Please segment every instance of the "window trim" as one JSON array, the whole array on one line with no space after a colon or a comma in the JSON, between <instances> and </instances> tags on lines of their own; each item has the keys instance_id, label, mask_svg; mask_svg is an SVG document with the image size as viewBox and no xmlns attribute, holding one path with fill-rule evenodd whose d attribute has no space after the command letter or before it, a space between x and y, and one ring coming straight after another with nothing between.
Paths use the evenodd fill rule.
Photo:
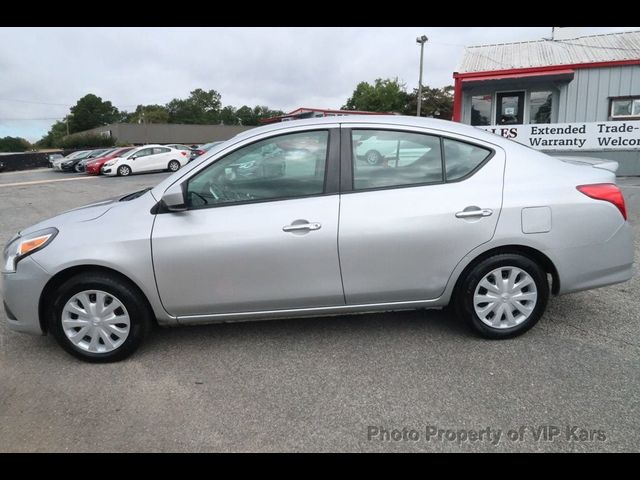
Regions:
<instances>
[{"instance_id":1,"label":"window trim","mask_svg":"<svg viewBox=\"0 0 640 480\"><path fill-rule=\"evenodd\" d=\"M613 112L614 102L618 100L632 100L632 110L633 108L633 101L636 100L640 101L640 95L628 95L622 96L609 97L609 120L613 121L636 120L640 120L640 114L636 115L614 115Z\"/></svg>"},{"instance_id":2,"label":"window trim","mask_svg":"<svg viewBox=\"0 0 640 480\"><path fill-rule=\"evenodd\" d=\"M341 184L341 194L352 193L360 193L381 190L408 188L438 185L462 182L474 175L488 163L496 154L496 149L470 141L464 140L441 133L403 129L401 128L390 128L388 126L368 127L347 127L343 126L342 130L343 140L343 145L348 144L348 147L342 149L342 162L347 165L349 178L344 178ZM442 181L416 183L401 185L395 185L355 189L354 184L354 166L353 151L351 147L353 130L382 130L405 133L423 134L438 137L440 141L442 174ZM455 180L446 180L446 168L444 148L444 139L455 141L484 149L490 152L483 161L465 175ZM349 185L345 182L349 179ZM345 136L348 137L345 142Z\"/></svg>"},{"instance_id":3,"label":"window trim","mask_svg":"<svg viewBox=\"0 0 640 480\"><path fill-rule=\"evenodd\" d=\"M247 143L226 153L222 156L211 162L182 182L183 190L185 197L185 202L187 199L188 185L190 181L216 163L223 160L230 155L244 148L257 143L283 136L303 133L320 132L318 131L327 132L327 152L325 160L325 168L322 192L305 195L300 195L284 197L277 197L245 200L198 206L193 206L186 203L186 211L191 211L251 204L285 201L292 200L327 196L339 194L339 181L338 164L340 161L340 140L339 128L331 127L326 128L318 128L280 133L271 136L263 137Z\"/></svg>"}]
</instances>

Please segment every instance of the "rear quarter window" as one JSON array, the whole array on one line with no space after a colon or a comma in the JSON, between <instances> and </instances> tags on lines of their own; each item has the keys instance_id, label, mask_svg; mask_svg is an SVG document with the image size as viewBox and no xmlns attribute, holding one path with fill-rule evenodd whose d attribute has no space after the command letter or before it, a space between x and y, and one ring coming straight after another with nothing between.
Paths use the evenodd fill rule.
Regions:
<instances>
[{"instance_id":1,"label":"rear quarter window","mask_svg":"<svg viewBox=\"0 0 640 480\"><path fill-rule=\"evenodd\" d=\"M445 163L446 181L454 181L462 178L468 175L481 165L492 153L490 149L455 140L443 138L443 150Z\"/></svg>"}]
</instances>

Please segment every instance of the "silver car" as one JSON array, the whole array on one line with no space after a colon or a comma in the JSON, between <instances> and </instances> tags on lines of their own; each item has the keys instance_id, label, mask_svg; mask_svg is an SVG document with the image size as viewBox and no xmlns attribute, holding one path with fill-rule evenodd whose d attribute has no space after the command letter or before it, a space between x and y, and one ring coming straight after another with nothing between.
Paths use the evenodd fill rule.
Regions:
<instances>
[{"instance_id":1,"label":"silver car","mask_svg":"<svg viewBox=\"0 0 640 480\"><path fill-rule=\"evenodd\" d=\"M221 144L150 189L66 212L19 232L5 248L2 272L4 304L10 329L35 334L51 333L65 350L82 359L95 362L120 360L133 352L154 323L165 326L408 309L448 307L485 338L509 338L527 331L541 318L551 293L558 295L628 281L633 273L633 243L622 194L615 184L616 162L574 158L557 159L485 131L457 123L404 116L348 116L286 122L249 130ZM354 160L356 144L371 136L397 142L395 162L391 151L377 164ZM271 165L277 151L278 175L266 168L240 169L244 165ZM419 156L403 155L403 146L424 152Z\"/></svg>"}]
</instances>

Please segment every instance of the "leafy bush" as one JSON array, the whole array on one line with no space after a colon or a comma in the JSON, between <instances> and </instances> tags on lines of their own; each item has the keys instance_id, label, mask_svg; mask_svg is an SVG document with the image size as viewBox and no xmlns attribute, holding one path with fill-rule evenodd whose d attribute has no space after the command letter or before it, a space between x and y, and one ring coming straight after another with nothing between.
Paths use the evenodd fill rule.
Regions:
<instances>
[{"instance_id":1,"label":"leafy bush","mask_svg":"<svg viewBox=\"0 0 640 480\"><path fill-rule=\"evenodd\" d=\"M117 139L113 137L109 137L98 134L80 134L78 135L74 135L61 139L58 146L67 149L91 148L108 147L112 147L116 145Z\"/></svg>"}]
</instances>

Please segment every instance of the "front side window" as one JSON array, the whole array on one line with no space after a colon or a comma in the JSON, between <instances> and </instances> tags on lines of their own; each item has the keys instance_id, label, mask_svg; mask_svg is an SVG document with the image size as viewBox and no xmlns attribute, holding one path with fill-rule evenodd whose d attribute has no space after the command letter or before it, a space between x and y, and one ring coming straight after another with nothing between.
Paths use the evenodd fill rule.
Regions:
<instances>
[{"instance_id":1,"label":"front side window","mask_svg":"<svg viewBox=\"0 0 640 480\"><path fill-rule=\"evenodd\" d=\"M131 154L129 157L134 157L138 158L147 156L152 154L154 149L150 148L145 148Z\"/></svg>"},{"instance_id":2,"label":"front side window","mask_svg":"<svg viewBox=\"0 0 640 480\"><path fill-rule=\"evenodd\" d=\"M373 130L352 130L352 143L354 152L353 171L353 186L355 190L440 182L443 180L442 161L439 136L395 131Z\"/></svg>"},{"instance_id":3,"label":"front side window","mask_svg":"<svg viewBox=\"0 0 640 480\"><path fill-rule=\"evenodd\" d=\"M485 126L490 125L491 114L492 110L492 95L471 96L471 126Z\"/></svg>"},{"instance_id":4,"label":"front side window","mask_svg":"<svg viewBox=\"0 0 640 480\"><path fill-rule=\"evenodd\" d=\"M472 172L491 154L491 150L467 143L445 138L443 141L446 176L447 181L454 181L466 176Z\"/></svg>"},{"instance_id":5,"label":"front side window","mask_svg":"<svg viewBox=\"0 0 640 480\"><path fill-rule=\"evenodd\" d=\"M547 123L551 123L552 102L553 94L549 91L530 92L530 99L529 103L530 107L530 117L529 122L532 124Z\"/></svg>"},{"instance_id":6,"label":"front side window","mask_svg":"<svg viewBox=\"0 0 640 480\"><path fill-rule=\"evenodd\" d=\"M324 192L325 167L328 148L328 131L324 130L282 135L266 139L243 147L218 160L190 179L187 188L187 201L190 208L205 208L213 205L245 201L292 198L320 194Z\"/></svg>"},{"instance_id":7,"label":"front side window","mask_svg":"<svg viewBox=\"0 0 640 480\"><path fill-rule=\"evenodd\" d=\"M640 117L640 97L626 97L624 98L615 98L611 100L611 118L629 118Z\"/></svg>"}]
</instances>

